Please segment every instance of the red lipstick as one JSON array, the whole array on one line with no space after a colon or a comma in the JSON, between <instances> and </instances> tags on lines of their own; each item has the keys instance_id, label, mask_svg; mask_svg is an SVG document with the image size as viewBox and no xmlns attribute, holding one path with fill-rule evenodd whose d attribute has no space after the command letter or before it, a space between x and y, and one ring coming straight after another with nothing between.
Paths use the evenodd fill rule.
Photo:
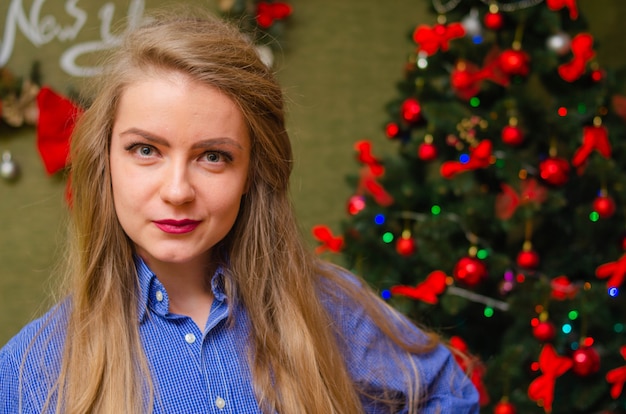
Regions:
<instances>
[{"instance_id":1,"label":"red lipstick","mask_svg":"<svg viewBox=\"0 0 626 414\"><path fill-rule=\"evenodd\" d=\"M153 221L156 226L161 230L166 233L173 234L183 234L188 233L192 231L200 225L200 221L188 219L179 220L169 219L165 219L163 220L157 220Z\"/></svg>"}]
</instances>

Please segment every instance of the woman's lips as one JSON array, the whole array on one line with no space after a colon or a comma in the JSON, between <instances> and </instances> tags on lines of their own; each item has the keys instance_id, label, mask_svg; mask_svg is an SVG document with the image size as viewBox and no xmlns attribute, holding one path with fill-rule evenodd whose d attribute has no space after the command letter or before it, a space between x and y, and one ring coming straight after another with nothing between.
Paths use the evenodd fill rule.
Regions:
<instances>
[{"instance_id":1,"label":"woman's lips","mask_svg":"<svg viewBox=\"0 0 626 414\"><path fill-rule=\"evenodd\" d=\"M156 226L161 230L166 233L173 234L181 234L188 233L194 230L200 223L200 221L188 219L180 220L168 219L163 220L157 220L153 221Z\"/></svg>"}]
</instances>

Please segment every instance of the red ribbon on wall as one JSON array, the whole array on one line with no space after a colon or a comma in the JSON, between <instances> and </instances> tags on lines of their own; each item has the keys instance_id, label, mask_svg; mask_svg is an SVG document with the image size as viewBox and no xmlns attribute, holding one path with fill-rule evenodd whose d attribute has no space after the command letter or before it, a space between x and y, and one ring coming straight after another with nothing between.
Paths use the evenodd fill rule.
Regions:
<instances>
[{"instance_id":1,"label":"red ribbon on wall","mask_svg":"<svg viewBox=\"0 0 626 414\"><path fill-rule=\"evenodd\" d=\"M51 175L65 168L68 163L70 143L70 137L75 125L76 120L82 113L82 109L77 106L67 98L58 94L48 87L42 87L37 96L37 103L39 110L39 115L37 125L37 136L36 141L38 150L44 165L46 172Z\"/></svg>"}]
</instances>

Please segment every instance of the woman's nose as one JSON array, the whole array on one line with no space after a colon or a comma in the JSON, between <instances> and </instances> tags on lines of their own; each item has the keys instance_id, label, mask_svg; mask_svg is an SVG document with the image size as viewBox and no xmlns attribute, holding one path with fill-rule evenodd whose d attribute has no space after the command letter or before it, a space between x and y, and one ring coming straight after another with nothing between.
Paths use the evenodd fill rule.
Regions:
<instances>
[{"instance_id":1,"label":"woman's nose","mask_svg":"<svg viewBox=\"0 0 626 414\"><path fill-rule=\"evenodd\" d=\"M166 202L175 205L181 205L192 201L195 197L195 190L190 178L189 166L185 162L181 161L182 162L172 162L170 166L163 171L163 182L161 187L160 196Z\"/></svg>"}]
</instances>

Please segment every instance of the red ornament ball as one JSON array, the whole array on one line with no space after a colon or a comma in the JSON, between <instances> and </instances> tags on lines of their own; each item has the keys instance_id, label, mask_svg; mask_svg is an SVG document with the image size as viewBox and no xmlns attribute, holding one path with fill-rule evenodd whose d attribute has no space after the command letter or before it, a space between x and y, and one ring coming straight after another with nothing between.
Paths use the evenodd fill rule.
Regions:
<instances>
[{"instance_id":1,"label":"red ornament ball","mask_svg":"<svg viewBox=\"0 0 626 414\"><path fill-rule=\"evenodd\" d=\"M400 131L399 125L394 122L391 122L386 125L385 130L386 136L390 139L395 138L399 135Z\"/></svg>"},{"instance_id":2,"label":"red ornament ball","mask_svg":"<svg viewBox=\"0 0 626 414\"><path fill-rule=\"evenodd\" d=\"M600 357L596 350L592 347L581 347L572 354L573 365L572 370L576 375L584 377L591 375L599 371L600 365Z\"/></svg>"},{"instance_id":3,"label":"red ornament ball","mask_svg":"<svg viewBox=\"0 0 626 414\"><path fill-rule=\"evenodd\" d=\"M507 125L502 129L501 134L501 139L505 144L513 146L517 146L523 143L525 138L522 129L516 126Z\"/></svg>"},{"instance_id":4,"label":"red ornament ball","mask_svg":"<svg viewBox=\"0 0 626 414\"><path fill-rule=\"evenodd\" d=\"M529 71L530 56L525 52L520 50L509 49L502 52L499 59L500 68L501 68L503 72L509 75L515 75L526 76Z\"/></svg>"},{"instance_id":5,"label":"red ornament ball","mask_svg":"<svg viewBox=\"0 0 626 414\"><path fill-rule=\"evenodd\" d=\"M614 200L609 196L598 196L593 203L593 210L599 214L600 218L610 218L614 214L616 210L616 206Z\"/></svg>"},{"instance_id":6,"label":"red ornament ball","mask_svg":"<svg viewBox=\"0 0 626 414\"><path fill-rule=\"evenodd\" d=\"M565 159L557 157L549 157L541 162L539 165L540 177L549 184L556 186L562 186L568 181L570 172L570 163Z\"/></svg>"},{"instance_id":7,"label":"red ornament ball","mask_svg":"<svg viewBox=\"0 0 626 414\"><path fill-rule=\"evenodd\" d=\"M504 24L504 19L503 15L499 12L488 12L484 17L484 23L487 28L491 30L498 30L502 28Z\"/></svg>"},{"instance_id":8,"label":"red ornament ball","mask_svg":"<svg viewBox=\"0 0 626 414\"><path fill-rule=\"evenodd\" d=\"M418 156L421 160L426 161L431 161L436 158L438 154L437 147L431 143L421 143L418 148Z\"/></svg>"},{"instance_id":9,"label":"red ornament ball","mask_svg":"<svg viewBox=\"0 0 626 414\"><path fill-rule=\"evenodd\" d=\"M594 82L599 82L604 79L605 75L603 71L598 69L597 70L593 70L591 73L591 77Z\"/></svg>"},{"instance_id":10,"label":"red ornament ball","mask_svg":"<svg viewBox=\"0 0 626 414\"><path fill-rule=\"evenodd\" d=\"M361 195L354 195L349 198L347 205L347 210L350 215L356 215L366 207L366 204L365 197Z\"/></svg>"},{"instance_id":11,"label":"red ornament ball","mask_svg":"<svg viewBox=\"0 0 626 414\"><path fill-rule=\"evenodd\" d=\"M417 99L413 98L408 98L401 104L401 115L404 120L410 123L419 122L417 121L421 120L422 109L421 105Z\"/></svg>"},{"instance_id":12,"label":"red ornament ball","mask_svg":"<svg viewBox=\"0 0 626 414\"><path fill-rule=\"evenodd\" d=\"M516 414L516 410L515 406L511 403L507 401L500 401L495 405L494 410L494 414Z\"/></svg>"},{"instance_id":13,"label":"red ornament ball","mask_svg":"<svg viewBox=\"0 0 626 414\"><path fill-rule=\"evenodd\" d=\"M516 262L518 266L524 269L533 270L539 266L540 260L538 253L533 250L523 250L517 255Z\"/></svg>"},{"instance_id":14,"label":"red ornament ball","mask_svg":"<svg viewBox=\"0 0 626 414\"><path fill-rule=\"evenodd\" d=\"M452 87L456 90L466 90L475 85L474 77L470 74L465 65L457 65L457 69L456 67L451 74L450 80Z\"/></svg>"},{"instance_id":15,"label":"red ornament ball","mask_svg":"<svg viewBox=\"0 0 626 414\"><path fill-rule=\"evenodd\" d=\"M453 276L455 280L471 287L478 285L483 279L487 277L487 269L485 264L481 260L474 257L463 257L458 261L453 270Z\"/></svg>"},{"instance_id":16,"label":"red ornament ball","mask_svg":"<svg viewBox=\"0 0 626 414\"><path fill-rule=\"evenodd\" d=\"M535 326L533 328L533 335L538 341L543 342L549 342L553 340L556 334L556 330L555 325L548 321L540 322Z\"/></svg>"},{"instance_id":17,"label":"red ornament ball","mask_svg":"<svg viewBox=\"0 0 626 414\"><path fill-rule=\"evenodd\" d=\"M417 248L416 241L411 237L405 237L403 236L398 239L396 243L396 249L397 253L403 256L407 257L412 255L416 252Z\"/></svg>"}]
</instances>

